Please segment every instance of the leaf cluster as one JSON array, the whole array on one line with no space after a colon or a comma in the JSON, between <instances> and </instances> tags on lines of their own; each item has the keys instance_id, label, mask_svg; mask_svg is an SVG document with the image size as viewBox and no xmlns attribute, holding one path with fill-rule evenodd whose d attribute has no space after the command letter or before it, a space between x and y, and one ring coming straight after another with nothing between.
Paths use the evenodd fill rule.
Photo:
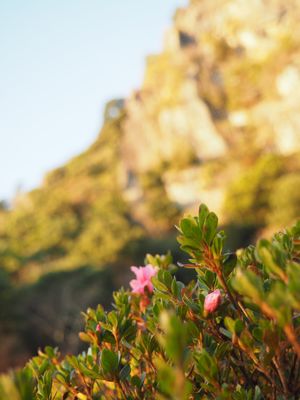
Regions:
<instances>
[{"instance_id":1,"label":"leaf cluster","mask_svg":"<svg viewBox=\"0 0 300 400\"><path fill-rule=\"evenodd\" d=\"M178 228L180 233L178 239L182 249L190 255L189 262L179 267L193 268L197 271L196 279L185 284L177 280L171 256L147 256L145 263L151 263L160 269L152 280L154 290L152 294L138 295L122 289L114 293L113 311L107 312L99 305L96 309L89 309L83 314L85 319L85 330L78 335L88 345L87 350L78 355L61 356L57 349L47 347L31 360L26 368L34 381L33 398L40 400L80 399L84 400L125 399L129 400L146 399L172 400L207 399L229 400L298 399L300 392L300 223L275 235L271 240L260 240L256 246L250 246L235 253L224 253L225 233L218 230L218 219L205 205L201 205L197 216L186 216L180 222ZM212 313L206 310L204 303L206 295L217 289L221 292L222 302Z\"/></svg>"}]
</instances>

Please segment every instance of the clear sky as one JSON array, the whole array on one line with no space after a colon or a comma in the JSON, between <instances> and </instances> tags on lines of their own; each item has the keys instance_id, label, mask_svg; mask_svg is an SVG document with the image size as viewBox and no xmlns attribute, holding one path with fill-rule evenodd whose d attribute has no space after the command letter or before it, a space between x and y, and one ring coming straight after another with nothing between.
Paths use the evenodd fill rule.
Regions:
<instances>
[{"instance_id":1,"label":"clear sky","mask_svg":"<svg viewBox=\"0 0 300 400\"><path fill-rule=\"evenodd\" d=\"M161 51L162 45L163 33L170 24L176 7L187 4L186 0L0 0L0 195L0 199L11 199L19 186L27 191L40 183L45 172L63 163L93 142L101 127L103 106L107 100L117 97L125 97L134 89L139 87L143 77L145 55Z\"/></svg>"}]
</instances>

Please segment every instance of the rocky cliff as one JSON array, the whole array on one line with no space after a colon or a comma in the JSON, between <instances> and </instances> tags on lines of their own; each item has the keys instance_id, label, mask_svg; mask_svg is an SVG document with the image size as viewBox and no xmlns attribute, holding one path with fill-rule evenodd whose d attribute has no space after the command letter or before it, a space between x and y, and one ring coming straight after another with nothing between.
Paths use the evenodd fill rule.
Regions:
<instances>
[{"instance_id":1,"label":"rocky cliff","mask_svg":"<svg viewBox=\"0 0 300 400\"><path fill-rule=\"evenodd\" d=\"M126 101L127 117L124 126L122 152L125 165L130 174L155 168L160 163L166 166L161 173L170 198L184 208L205 200L225 218L223 203L228 186L241 171L264 154L272 153L287 157L300 151L300 120L297 110L300 104L299 86L300 82L300 31L298 21L300 14L300 4L295 1L255 0L249 2L240 0L218 0L214 1L191 1L189 6L176 12L173 25L166 34L163 53L148 57L143 86ZM207 177L207 169L213 169L214 173L211 180Z\"/></svg>"}]
</instances>

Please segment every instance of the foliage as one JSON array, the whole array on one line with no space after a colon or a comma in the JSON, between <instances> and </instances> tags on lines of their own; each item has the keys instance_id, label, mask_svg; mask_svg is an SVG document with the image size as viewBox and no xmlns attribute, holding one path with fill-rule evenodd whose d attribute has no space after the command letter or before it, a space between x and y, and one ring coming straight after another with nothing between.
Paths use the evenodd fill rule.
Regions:
<instances>
[{"instance_id":1,"label":"foliage","mask_svg":"<svg viewBox=\"0 0 300 400\"><path fill-rule=\"evenodd\" d=\"M283 226L290 223L298 218L300 214L300 175L296 173L290 173L280 178L276 183L275 187L270 196L270 210L269 221L279 226Z\"/></svg>"},{"instance_id":2,"label":"foliage","mask_svg":"<svg viewBox=\"0 0 300 400\"><path fill-rule=\"evenodd\" d=\"M299 154L288 156L283 156L272 154L260 156L251 167L240 173L238 177L233 180L227 191L224 206L224 211L227 221L232 224L238 225L245 230L247 226L255 228L262 226L269 226L278 227L293 224L300 214L299 203L300 195L299 186L300 174Z\"/></svg>"},{"instance_id":3,"label":"foliage","mask_svg":"<svg viewBox=\"0 0 300 400\"><path fill-rule=\"evenodd\" d=\"M35 382L32 398L41 400L64 399L98 400L103 399L240 399L297 399L300 395L300 296L300 222L290 229L277 233L272 240L261 239L256 245L234 253L223 252L225 233L218 229L218 218L202 204L196 217L188 216L181 220L178 227L180 248L189 255L190 259L179 267L196 270L197 278L186 285L176 279L174 274L176 269L169 254L165 256L147 256L145 262L157 269L157 275L151 279L155 290L137 294L122 289L114 293L114 309L106 313L100 305L95 309L89 309L83 314L86 322L85 330L79 334L81 339L89 344L87 350L80 354L62 357L58 350L47 347L28 363ZM217 297L212 302L212 291Z\"/></svg>"},{"instance_id":4,"label":"foliage","mask_svg":"<svg viewBox=\"0 0 300 400\"><path fill-rule=\"evenodd\" d=\"M77 339L77 331L82 327L82 322L79 314L82 307L94 306L100 302L109 307L112 296L112 292L117 286L113 279L113 269L98 270L90 267L86 267L70 271L65 271L53 272L45 275L32 285L23 286L15 290L12 302L14 306L16 317L18 324L17 331L22 335L22 339L24 346L31 354L35 353L37 345L43 347L47 344L55 345L59 345L64 352L67 351L78 352L82 347Z\"/></svg>"},{"instance_id":5,"label":"foliage","mask_svg":"<svg viewBox=\"0 0 300 400\"><path fill-rule=\"evenodd\" d=\"M80 267L86 265L100 266L116 260L128 242L141 237L141 231L129 216L129 208L123 198L118 182L119 160L119 140L121 132L121 125L124 115L106 121L101 133L101 137L84 153L70 161L67 165L52 172L45 179L44 186L18 198L13 210L1 213L0 242L0 258L1 266L12 272L17 272L21 281L35 281L39 275L52 270ZM22 267L26 267L26 272L22 272Z\"/></svg>"},{"instance_id":6,"label":"foliage","mask_svg":"<svg viewBox=\"0 0 300 400\"><path fill-rule=\"evenodd\" d=\"M83 347L78 338L77 332L81 329L83 323L80 317L80 311L88 306L96 306L100 301L106 308L110 306L113 291L119 286L116 276L120 279L121 271L114 267L99 269L86 266L78 269L67 271L59 271L45 274L33 284L21 285L11 285L5 280L6 276L1 277L0 269L0 332L1 339L0 344L0 371L7 371L7 365L11 368L21 366L36 353L36 349L40 346L44 347L47 344L60 347L63 352L80 352Z\"/></svg>"},{"instance_id":7,"label":"foliage","mask_svg":"<svg viewBox=\"0 0 300 400\"><path fill-rule=\"evenodd\" d=\"M251 242L261 227L288 226L299 216L299 135L299 79L300 8L293 1L248 2L247 8L239 1L208 1L190 0L190 5L177 11L172 28L166 34L162 53L147 58L144 82L127 100L115 99L108 103L104 111L104 124L100 135L86 151L48 174L39 188L27 194L19 194L14 204L0 203L0 371L21 364L40 345L59 346L62 354L81 351L76 332L80 325L79 309L110 301L110 290L128 282L128 271L125 266L142 261L145 250L163 253L170 248L176 261L181 259L174 250L175 240L170 230L184 210L191 210L200 199L218 207L227 196L221 217L229 237L226 246L235 248ZM175 277L188 284L184 272L194 273L194 269L180 268ZM225 153L211 152L217 139L224 141ZM294 151L294 164L285 161ZM210 112L203 118L206 106Z\"/></svg>"},{"instance_id":8,"label":"foliage","mask_svg":"<svg viewBox=\"0 0 300 400\"><path fill-rule=\"evenodd\" d=\"M146 213L149 217L149 221L147 225L154 225L157 230L165 231L174 225L179 216L180 211L176 204L170 201L168 198L162 178L162 171L159 169L150 171L140 176L141 187L144 193L144 199L143 204L147 211ZM152 224L149 222L153 220Z\"/></svg>"},{"instance_id":9,"label":"foliage","mask_svg":"<svg viewBox=\"0 0 300 400\"><path fill-rule=\"evenodd\" d=\"M4 400L5 399L22 400L33 400L34 385L34 381L31 372L29 368L24 368L23 370L19 370L14 372L12 372L6 375L0 376L0 398Z\"/></svg>"},{"instance_id":10,"label":"foliage","mask_svg":"<svg viewBox=\"0 0 300 400\"><path fill-rule=\"evenodd\" d=\"M143 204L140 208L142 212L137 218L131 204L124 197L123 172L120 159L122 127L124 119L124 111L121 100L109 102L104 113L105 122L99 138L89 149L63 166L51 172L45 177L43 186L17 198L14 207L10 209L0 208L0 265L11 273L14 281L25 283L35 282L42 275L52 271L81 268L83 266L104 267L108 264L124 264L124 256L133 258L127 248L136 248L134 256L145 239L149 239L158 232L166 233L179 217L178 207L169 200L161 177L157 171L148 171L137 178L143 194Z\"/></svg>"},{"instance_id":11,"label":"foliage","mask_svg":"<svg viewBox=\"0 0 300 400\"><path fill-rule=\"evenodd\" d=\"M94 305L100 302L109 303L113 290L127 280L125 264L142 260L147 246L151 246L149 235L143 225L134 219L129 205L125 200L119 182L119 159L121 126L124 116L124 110L120 110L120 115L113 117L120 102L110 102L105 112L105 123L99 139L85 152L65 165L48 174L42 187L18 198L14 207L9 209L0 207L0 350L2 357L0 361L0 371L22 365L26 359L34 354L38 346L43 346L47 343L60 346L63 352L77 352L82 348L77 333L81 325L79 311L89 305ZM145 183L144 192L146 208L145 213L150 215L149 220L154 219L153 214L157 215L161 231L175 222L176 208L168 201L163 185L154 188L156 182L151 179ZM163 252L173 248L176 241L172 238L167 237L159 241L159 249ZM158 230L152 226L154 235ZM80 296L76 295L80 289Z\"/></svg>"}]
</instances>

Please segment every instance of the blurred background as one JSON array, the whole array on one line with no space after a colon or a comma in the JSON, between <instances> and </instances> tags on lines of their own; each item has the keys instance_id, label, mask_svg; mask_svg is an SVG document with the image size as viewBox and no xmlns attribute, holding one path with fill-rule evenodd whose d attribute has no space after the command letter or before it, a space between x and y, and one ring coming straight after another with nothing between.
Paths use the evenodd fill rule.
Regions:
<instances>
[{"instance_id":1,"label":"blurred background","mask_svg":"<svg viewBox=\"0 0 300 400\"><path fill-rule=\"evenodd\" d=\"M50 2L12 0L0 3L0 46L2 58L0 80L0 196L0 372L22 365L42 346L57 344L64 353L81 351L78 332L82 323L80 311L100 303L109 309L113 290L123 285L127 287L131 275L129 267L143 263L145 253L163 253L171 249L176 261L180 259L174 226L182 214L195 212L202 201L217 213L228 236L227 248L236 249L293 223L300 214L300 3L296 0L189 0L154 0L150 2L105 0Z\"/></svg>"}]
</instances>

